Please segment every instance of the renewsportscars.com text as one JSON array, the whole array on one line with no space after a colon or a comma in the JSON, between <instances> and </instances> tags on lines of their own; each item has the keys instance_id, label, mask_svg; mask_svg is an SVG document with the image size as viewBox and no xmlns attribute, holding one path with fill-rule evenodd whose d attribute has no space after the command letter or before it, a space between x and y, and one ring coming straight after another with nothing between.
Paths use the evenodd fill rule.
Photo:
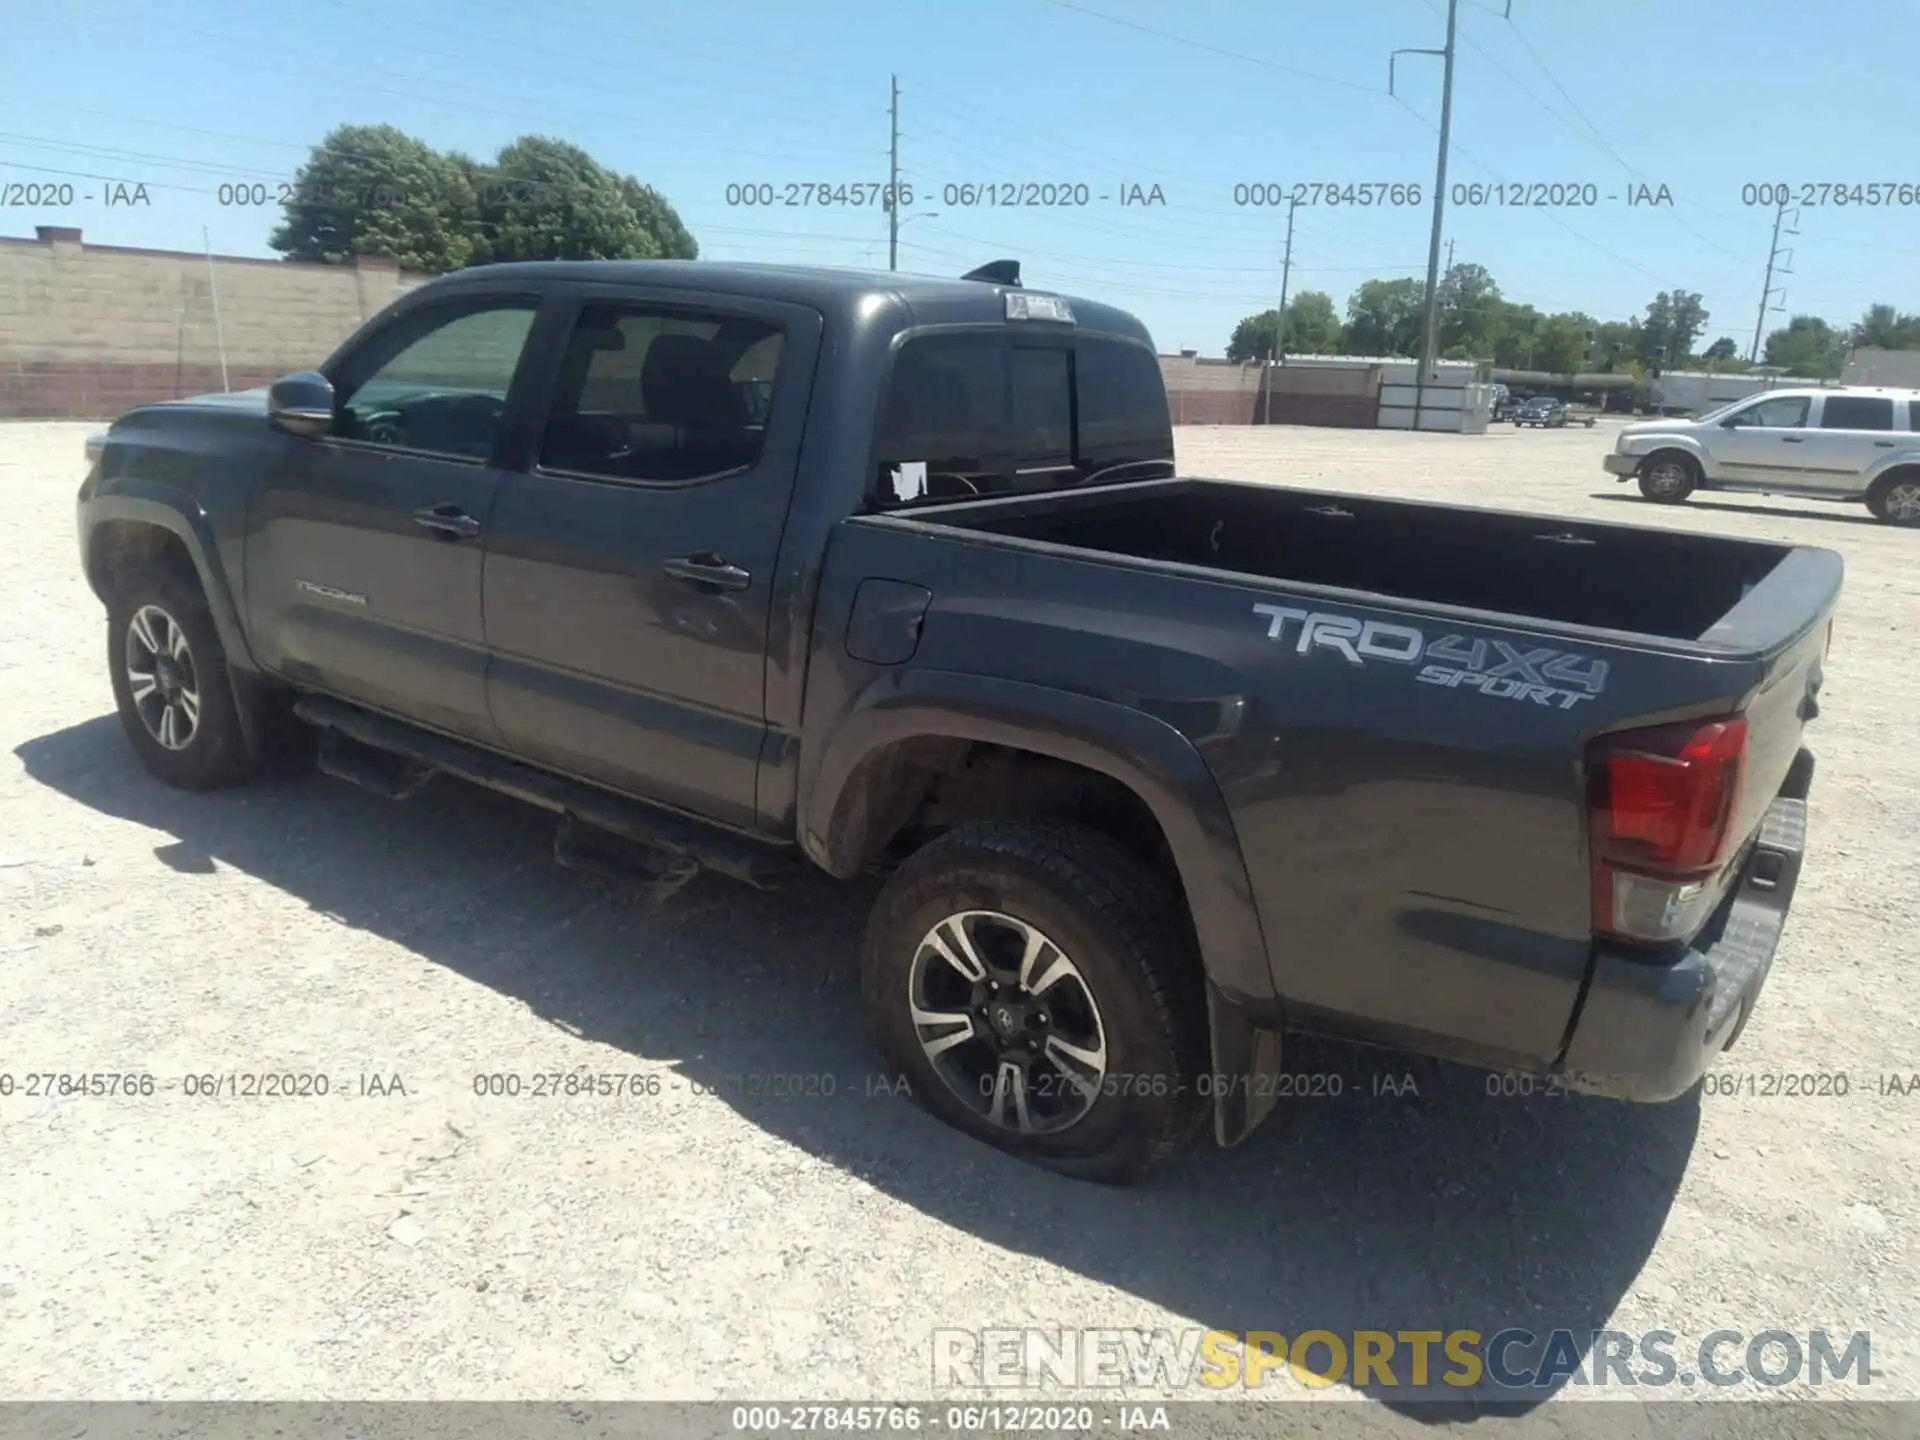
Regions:
<instances>
[{"instance_id":1,"label":"renewsportscars.com text","mask_svg":"<svg viewBox=\"0 0 1920 1440\"><path fill-rule=\"evenodd\" d=\"M1823 1330L1713 1331L1694 1343L1671 1331L1535 1330L1511 1326L1489 1333L1469 1329L1307 1330L1288 1335L1275 1331L1003 1328L935 1330L932 1337L933 1383L943 1389L1091 1389L1127 1387L1171 1393L1193 1386L1214 1390L1271 1386L1453 1388L1556 1389L1563 1385L1674 1388L1807 1385L1865 1387L1873 1381L1870 1335L1864 1331L1830 1334Z\"/></svg>"}]
</instances>

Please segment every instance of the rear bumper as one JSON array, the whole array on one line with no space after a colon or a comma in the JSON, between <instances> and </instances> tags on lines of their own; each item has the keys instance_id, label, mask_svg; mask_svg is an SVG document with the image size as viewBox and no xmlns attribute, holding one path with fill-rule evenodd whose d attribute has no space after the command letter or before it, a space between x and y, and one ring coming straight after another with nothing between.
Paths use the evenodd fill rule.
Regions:
<instances>
[{"instance_id":1,"label":"rear bumper","mask_svg":"<svg viewBox=\"0 0 1920 1440\"><path fill-rule=\"evenodd\" d=\"M1569 1090L1655 1104L1689 1091L1714 1059L1737 1040L1765 984L1797 886L1806 836L1806 792L1814 764L1811 752L1803 750L1786 788L1769 809L1735 890L1705 932L1679 958L1653 963L1623 947L1602 946L1562 1066Z\"/></svg>"},{"instance_id":2,"label":"rear bumper","mask_svg":"<svg viewBox=\"0 0 1920 1440\"><path fill-rule=\"evenodd\" d=\"M1608 454L1602 458L1603 468L1609 473L1624 479L1632 476L1636 473L1642 457L1622 454Z\"/></svg>"}]
</instances>

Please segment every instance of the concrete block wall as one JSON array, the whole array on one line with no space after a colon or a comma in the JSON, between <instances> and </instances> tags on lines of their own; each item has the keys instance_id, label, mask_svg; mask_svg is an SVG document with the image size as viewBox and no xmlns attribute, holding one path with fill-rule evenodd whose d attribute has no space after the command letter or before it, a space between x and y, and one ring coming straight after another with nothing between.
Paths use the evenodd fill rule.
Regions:
<instances>
[{"instance_id":1,"label":"concrete block wall","mask_svg":"<svg viewBox=\"0 0 1920 1440\"><path fill-rule=\"evenodd\" d=\"M78 229L47 226L32 239L0 236L0 418L107 419L137 404L220 390L222 341L231 389L248 388L320 363L353 330L396 297L428 278L375 259L333 266L215 255L210 264L206 254L87 245Z\"/></svg>"},{"instance_id":2,"label":"concrete block wall","mask_svg":"<svg viewBox=\"0 0 1920 1440\"><path fill-rule=\"evenodd\" d=\"M1206 358L1185 353L1158 357L1175 425L1295 424L1347 428L1371 428L1378 423L1381 366L1377 362L1349 357L1297 357L1280 366ZM1272 390L1270 404L1263 396L1263 371Z\"/></svg>"},{"instance_id":3,"label":"concrete block wall","mask_svg":"<svg viewBox=\"0 0 1920 1440\"><path fill-rule=\"evenodd\" d=\"M1260 387L1261 365L1206 358L1184 353L1176 356L1161 355L1159 359L1173 420L1176 425L1242 425L1254 423Z\"/></svg>"}]
</instances>

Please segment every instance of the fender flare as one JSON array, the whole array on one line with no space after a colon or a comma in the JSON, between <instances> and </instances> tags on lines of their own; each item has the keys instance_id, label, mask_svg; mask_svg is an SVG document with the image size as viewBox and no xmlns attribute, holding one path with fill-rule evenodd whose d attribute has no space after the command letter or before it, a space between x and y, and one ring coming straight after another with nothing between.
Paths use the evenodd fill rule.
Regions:
<instances>
[{"instance_id":1,"label":"fender flare","mask_svg":"<svg viewBox=\"0 0 1920 1440\"><path fill-rule=\"evenodd\" d=\"M108 598L94 565L93 551L101 526L123 522L151 526L167 532L182 544L194 569L227 661L227 672L244 745L257 760L269 752L259 703L267 682L253 656L224 567L217 563L218 550L210 519L196 498L184 490L151 481L128 478L116 480L112 492L95 495L83 502L81 544L83 570L90 587L103 602Z\"/></svg>"},{"instance_id":2,"label":"fender flare","mask_svg":"<svg viewBox=\"0 0 1920 1440\"><path fill-rule=\"evenodd\" d=\"M153 481L129 478L114 481L114 490L94 496L86 502L86 520L82 537L82 561L89 584L98 598L106 599L94 570L92 550L101 527L116 523L144 524L165 530L181 542L194 567L230 665L252 672L258 669L239 619L238 608L222 566L216 562L218 551L210 519L196 497L182 490Z\"/></svg>"},{"instance_id":3,"label":"fender flare","mask_svg":"<svg viewBox=\"0 0 1920 1440\"><path fill-rule=\"evenodd\" d=\"M845 879L858 872L866 857L858 853L855 797L861 768L884 748L904 740L933 737L993 743L1041 754L1105 774L1127 786L1147 805L1167 839L1189 907L1206 975L1215 1070L1227 1076L1270 1072L1278 1063L1279 1044L1255 1045L1253 1013L1270 1014L1276 997L1266 944L1236 830L1223 795L1201 755L1180 731L1149 714L1101 699L1027 683L933 670L912 670L884 675L856 698L826 741L817 765L802 780L798 806L802 847L827 871ZM1259 1087L1228 1083L1214 1086L1217 1139L1236 1144L1272 1106L1248 1099Z\"/></svg>"}]
</instances>

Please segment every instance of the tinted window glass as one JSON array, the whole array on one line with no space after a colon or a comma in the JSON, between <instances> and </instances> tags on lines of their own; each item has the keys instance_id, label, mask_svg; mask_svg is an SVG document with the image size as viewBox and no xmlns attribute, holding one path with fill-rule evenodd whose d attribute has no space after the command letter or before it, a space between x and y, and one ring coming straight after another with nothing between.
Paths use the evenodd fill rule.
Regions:
<instances>
[{"instance_id":1,"label":"tinted window glass","mask_svg":"<svg viewBox=\"0 0 1920 1440\"><path fill-rule=\"evenodd\" d=\"M1174 454L1165 384L1157 357L1144 346L1084 337L1075 346L1080 458L1091 469L1127 462L1162 459L1170 462ZM1148 478L1152 471L1142 465L1121 478Z\"/></svg>"},{"instance_id":2,"label":"tinted window glass","mask_svg":"<svg viewBox=\"0 0 1920 1440\"><path fill-rule=\"evenodd\" d=\"M400 324L426 327L382 361L375 352L367 357L373 372L357 384L345 376L337 433L365 442L481 460L491 456L510 385L534 317L535 305L529 301L511 301L450 313L434 312Z\"/></svg>"},{"instance_id":3,"label":"tinted window glass","mask_svg":"<svg viewBox=\"0 0 1920 1440\"><path fill-rule=\"evenodd\" d=\"M885 407L878 452L877 494L886 500L948 499L1001 487L1009 445L1007 348L997 336L932 336L909 341L897 355Z\"/></svg>"},{"instance_id":4,"label":"tinted window glass","mask_svg":"<svg viewBox=\"0 0 1920 1440\"><path fill-rule=\"evenodd\" d=\"M1011 354L1011 404L1014 458L1018 474L1041 474L1074 469L1073 388L1072 353L1065 349L1016 347Z\"/></svg>"},{"instance_id":5,"label":"tinted window glass","mask_svg":"<svg viewBox=\"0 0 1920 1440\"><path fill-rule=\"evenodd\" d=\"M908 342L896 361L880 437L875 494L885 503L1054 487L1098 478L1143 479L1172 473L1173 445L1165 391L1157 359L1146 347L1095 337L1079 337L1070 348L990 335L928 336Z\"/></svg>"},{"instance_id":6,"label":"tinted window glass","mask_svg":"<svg viewBox=\"0 0 1920 1440\"><path fill-rule=\"evenodd\" d=\"M1781 397L1762 401L1727 418L1744 427L1783 428L1798 428L1805 424L1810 401L1805 397Z\"/></svg>"},{"instance_id":7,"label":"tinted window glass","mask_svg":"<svg viewBox=\"0 0 1920 1440\"><path fill-rule=\"evenodd\" d=\"M543 436L539 462L545 467L617 479L645 481L694 480L751 467L761 455L783 339L778 327L757 320L630 305L585 306L563 355L552 412Z\"/></svg>"},{"instance_id":8,"label":"tinted window glass","mask_svg":"<svg viewBox=\"0 0 1920 1440\"><path fill-rule=\"evenodd\" d=\"M1887 398L1832 395L1825 397L1820 428L1827 429L1889 431L1894 428L1892 400Z\"/></svg>"},{"instance_id":9,"label":"tinted window glass","mask_svg":"<svg viewBox=\"0 0 1920 1440\"><path fill-rule=\"evenodd\" d=\"M1909 414L1907 428L1910 432L1920 432L1920 398L1907 403Z\"/></svg>"}]
</instances>

